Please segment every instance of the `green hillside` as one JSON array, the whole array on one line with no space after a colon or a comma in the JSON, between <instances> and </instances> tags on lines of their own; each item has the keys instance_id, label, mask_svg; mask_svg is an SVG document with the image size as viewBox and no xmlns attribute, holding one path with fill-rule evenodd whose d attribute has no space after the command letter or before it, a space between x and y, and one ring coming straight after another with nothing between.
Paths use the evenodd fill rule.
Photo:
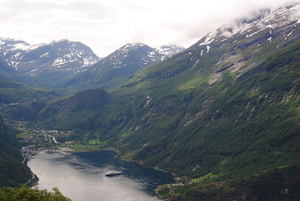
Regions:
<instances>
[{"instance_id":1,"label":"green hillside","mask_svg":"<svg viewBox=\"0 0 300 201\"><path fill-rule=\"evenodd\" d=\"M195 177L213 172L224 177L240 176L258 171L283 165L298 163L299 157L297 153L299 149L298 100L299 70L297 66L299 62L299 40L282 48L271 51L273 43L260 49L261 55L241 62L242 58L250 57L249 49L242 51L238 50L225 57L223 62L219 63L222 52L212 50L195 65L196 60L191 60L193 55L200 55L198 51L191 51L194 47L172 59L137 73L132 79L112 92L115 96L120 96L114 100L112 111L113 116L109 119L110 123L114 123L115 132L119 135L117 146L125 156L143 161L144 164L160 168L183 175L188 175ZM290 154L273 154L277 151ZM226 48L232 49L233 45Z\"/></svg>"},{"instance_id":2,"label":"green hillside","mask_svg":"<svg viewBox=\"0 0 300 201\"><path fill-rule=\"evenodd\" d=\"M101 60L86 71L75 75L60 85L62 88L66 88L76 90L80 89L82 90L90 88L96 88L111 89L127 80L131 75L145 67L162 60L161 59L162 55L160 54L154 49L144 44L140 43L135 43L131 44L127 44L121 47L106 57Z\"/></svg>"},{"instance_id":3,"label":"green hillside","mask_svg":"<svg viewBox=\"0 0 300 201\"><path fill-rule=\"evenodd\" d=\"M1 113L6 119L22 121L30 121L34 122L37 118L37 116L40 111L44 107L46 102L54 98L59 97L59 94L53 91L42 90L40 89L36 89L19 84L13 83L9 84L14 86L4 87L0 88L0 104L2 104L0 108Z\"/></svg>"},{"instance_id":4,"label":"green hillside","mask_svg":"<svg viewBox=\"0 0 300 201\"><path fill-rule=\"evenodd\" d=\"M101 89L88 89L66 97L60 98L60 99L47 102L45 107L40 111L38 116L39 120L43 122L43 128L51 129L66 130L74 130L80 133L84 133L89 131L93 131L97 130L100 126L95 123L95 119L99 116L103 115L102 112L109 99L109 95L105 91Z\"/></svg>"},{"instance_id":5,"label":"green hillside","mask_svg":"<svg viewBox=\"0 0 300 201\"><path fill-rule=\"evenodd\" d=\"M13 127L3 123L2 117L0 115L0 157L1 161L0 166L0 187L15 187L28 182L32 177L32 173L26 164L22 164L23 158L19 150L21 148L16 137L17 131Z\"/></svg>"},{"instance_id":6,"label":"green hillside","mask_svg":"<svg viewBox=\"0 0 300 201\"><path fill-rule=\"evenodd\" d=\"M0 168L0 187L16 187L26 183L32 179L32 172L23 161L23 158L20 151L21 147L16 137L19 131L14 128L14 126L8 124L4 124L2 117L3 115L8 122L12 120L31 121L35 123L38 112L43 108L46 101L58 96L58 94L54 92L31 88L10 79L11 76L17 78L18 76L15 71L10 68L1 58L0 61L0 115L0 161L1 159Z\"/></svg>"},{"instance_id":7,"label":"green hillside","mask_svg":"<svg viewBox=\"0 0 300 201\"><path fill-rule=\"evenodd\" d=\"M298 167L300 160L300 156L299 95L300 84L299 75L300 42L299 38L300 32L299 25L295 22L272 31L272 43L268 40L271 33L267 28L255 33L255 37L246 37L246 33L226 37L217 31L213 41L211 33L185 51L161 62L148 67L136 73L127 81L108 92L110 98L97 105L90 99L86 101L84 114L82 109L75 109L77 104L77 95L64 100L52 103L39 115L50 116L56 121L52 125L62 129L69 129L70 120L77 116L80 127L85 128L85 133L89 132L89 139L96 138L101 141L105 141L107 147L113 147L120 151L120 157L138 161L145 165L162 169L174 173L182 179L188 180L198 178L197 182L221 182L226 180L239 179L269 171L273 172L282 167ZM71 115L63 116L69 112L63 109L73 101ZM60 105L57 112L51 113L51 108L57 104ZM286 37L290 32L294 34L290 37Z\"/></svg>"},{"instance_id":8,"label":"green hillside","mask_svg":"<svg viewBox=\"0 0 300 201\"><path fill-rule=\"evenodd\" d=\"M4 76L0 83L0 101L2 115L10 119L26 121L44 129L73 130L76 134L71 137L82 145L91 141L100 142L100 148L110 148L118 150L120 158L135 161L144 165L174 173L177 179L177 184L160 187L159 193L171 200L206 200L219 199L228 200L243 199L248 196L247 200L298 200L299 194L296 189L300 187L299 181L300 149L300 67L300 25L297 20L282 19L282 12L278 11L280 19L273 18L256 18L258 24L244 25L242 21L233 28L223 27L207 35L188 49L165 60L142 69L118 86L108 91L101 89L88 89L66 97L61 97L55 92L32 88L11 81ZM95 66L82 77L74 79L71 85L81 88L100 86L112 87L122 79L118 76L125 74L117 67L109 77L110 71L115 64L111 61L110 66ZM132 74L140 65L131 68ZM102 76L103 72L108 73L106 78Z\"/></svg>"},{"instance_id":9,"label":"green hillside","mask_svg":"<svg viewBox=\"0 0 300 201\"><path fill-rule=\"evenodd\" d=\"M16 82L20 82L30 84L33 82L30 76L23 75L18 73L17 71L7 64L7 63L4 59L0 57L0 85L1 89L4 85L2 84L6 83L6 84L10 83L10 85L8 86L15 86L16 83L13 82ZM13 85L11 84L13 83Z\"/></svg>"},{"instance_id":10,"label":"green hillside","mask_svg":"<svg viewBox=\"0 0 300 201\"><path fill-rule=\"evenodd\" d=\"M58 92L31 87L29 87L15 80L23 81L27 78L19 74L9 66L7 64L1 57L0 60L0 113L4 118L8 120L31 121L35 123L38 114L40 110L44 108L46 102L60 96Z\"/></svg>"}]
</instances>

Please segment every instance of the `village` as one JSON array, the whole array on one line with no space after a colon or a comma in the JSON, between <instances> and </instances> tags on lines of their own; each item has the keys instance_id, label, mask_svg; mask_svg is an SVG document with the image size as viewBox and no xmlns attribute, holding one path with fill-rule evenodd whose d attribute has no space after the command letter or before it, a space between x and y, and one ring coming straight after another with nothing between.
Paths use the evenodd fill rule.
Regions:
<instances>
[{"instance_id":1,"label":"village","mask_svg":"<svg viewBox=\"0 0 300 201\"><path fill-rule=\"evenodd\" d=\"M33 159L35 154L40 151L53 152L61 151L64 152L71 153L69 152L74 152L74 150L70 148L68 148L69 145L73 145L75 141L65 141L70 136L76 134L72 131L63 131L51 130L47 130L41 129L43 130L36 130L19 134L19 135L16 136L20 139L19 141L22 145L21 151L23 158L23 163L32 159ZM60 141L56 139L62 139L63 141Z\"/></svg>"}]
</instances>

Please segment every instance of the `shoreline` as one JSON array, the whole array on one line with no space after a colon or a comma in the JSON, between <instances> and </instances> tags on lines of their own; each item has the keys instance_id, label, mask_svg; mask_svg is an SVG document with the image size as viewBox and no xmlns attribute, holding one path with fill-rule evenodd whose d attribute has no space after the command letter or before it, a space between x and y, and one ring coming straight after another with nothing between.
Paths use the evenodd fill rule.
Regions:
<instances>
[{"instance_id":1,"label":"shoreline","mask_svg":"<svg viewBox=\"0 0 300 201\"><path fill-rule=\"evenodd\" d=\"M117 154L121 154L120 153L118 150L112 149L96 149L94 150L85 150L77 151L75 149L73 153L90 152L99 151L113 151L117 153Z\"/></svg>"},{"instance_id":2,"label":"shoreline","mask_svg":"<svg viewBox=\"0 0 300 201\"><path fill-rule=\"evenodd\" d=\"M120 151L119 151L115 149L98 149L94 150L89 150L75 151L75 149L73 153L89 152L98 151L112 151L116 153L118 155L114 157L116 158L123 161L132 162L137 164L143 167L149 168L163 172L167 173L172 174L172 175L175 179L176 174L171 172L169 172L165 170L161 169L157 167L153 167L145 165L144 165L142 161L136 160L131 160L125 159L121 157L117 157L120 156Z\"/></svg>"},{"instance_id":3,"label":"shoreline","mask_svg":"<svg viewBox=\"0 0 300 201\"><path fill-rule=\"evenodd\" d=\"M132 160L124 159L121 157L120 156L120 151L115 149L111 149L112 148L108 149L101 149L87 150L83 150L77 151L73 149L72 150L74 151L66 151L58 150L57 152L69 154L76 153L92 152L99 151L112 151L116 153L117 154L113 157L116 159L129 162L132 162L142 167L153 169L159 171L170 174L174 177L174 183L175 181L175 173L169 172L165 170L161 169L160 169L157 167L153 167L145 165L142 161L136 160ZM155 194L160 198L167 201L167 199L163 197L159 194L157 193L157 189L158 190L160 185L156 187L156 189L154 189ZM44 152L42 151L37 151L40 152ZM168 184L164 184L162 185L166 185ZM38 183L38 182L39 181L35 182ZM70 149L72 148L67 148ZM46 150L45 152L47 152ZM171 182L170 184L172 184Z\"/></svg>"},{"instance_id":4,"label":"shoreline","mask_svg":"<svg viewBox=\"0 0 300 201\"><path fill-rule=\"evenodd\" d=\"M85 150L77 151L73 149L69 148L67 148L71 150L69 151L65 151L61 150L53 151L43 150L37 151L37 153L40 152L55 152L72 153L82 153L87 152L104 151L112 151L116 153L116 154L115 158L119 160L130 162L136 163L137 164L143 167L150 168L159 171L171 174L172 174L174 178L176 175L175 173L169 172L165 170L161 169L157 167L153 167L145 165L144 165L142 161L137 160L133 160L125 159L121 157L119 157L121 152L115 149L103 149Z\"/></svg>"},{"instance_id":5,"label":"shoreline","mask_svg":"<svg viewBox=\"0 0 300 201\"><path fill-rule=\"evenodd\" d=\"M89 150L71 151L73 152L67 151L57 150L55 151L39 150L36 154L54 154L64 154L68 155L74 153L96 152L99 151L107 151L115 153L114 157L116 161L117 160L135 163L136 164L141 167L148 168L154 170L159 171L170 174L173 176L173 180L169 182L175 181L174 178L174 174L164 170L160 169L157 167L151 167L143 164L142 161L134 160L130 160L121 158L120 151L115 149L108 148L106 149L99 149ZM158 185L152 189L153 195L155 195L159 198L163 200L167 200L167 199L158 194L158 190L161 185L165 185L170 184L172 183L164 183L166 184L162 184ZM35 182L30 185L34 186L39 185L39 180L38 175L32 172L32 175L34 175L31 180L34 178L37 179Z\"/></svg>"},{"instance_id":6,"label":"shoreline","mask_svg":"<svg viewBox=\"0 0 300 201\"><path fill-rule=\"evenodd\" d=\"M118 156L120 156L120 151L115 149L98 149L96 150L85 150L72 152L75 153L87 152L100 151L112 151L116 153L116 154L115 158L119 160L130 162L136 163L142 167L153 169L159 171L166 173L172 174L172 175L174 178L174 183L175 181L176 174L171 172L165 171L167 170L160 169L157 167L153 167L145 165L144 165L142 161L134 160L123 159L123 158ZM160 185L155 188L157 189L154 189L155 194L160 198L166 201L168 201L169 200L159 194L158 191ZM167 184L162 184L165 185L169 185ZM170 184L172 184L171 182Z\"/></svg>"}]
</instances>

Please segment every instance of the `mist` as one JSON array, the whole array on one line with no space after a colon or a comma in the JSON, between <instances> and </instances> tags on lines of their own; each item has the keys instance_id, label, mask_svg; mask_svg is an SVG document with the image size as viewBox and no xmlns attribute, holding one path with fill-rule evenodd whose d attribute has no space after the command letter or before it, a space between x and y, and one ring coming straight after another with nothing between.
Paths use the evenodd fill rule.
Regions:
<instances>
[{"instance_id":1,"label":"mist","mask_svg":"<svg viewBox=\"0 0 300 201\"><path fill-rule=\"evenodd\" d=\"M1 37L20 39L32 44L46 43L51 41L66 38L73 41L80 41L92 48L95 53L99 56L106 56L125 44L133 42L141 42L153 47L158 47L170 43L175 43L187 47L198 41L201 37L225 24L230 23L240 18L255 16L260 9L274 9L287 3L296 2L289 0L263 0L259 1L255 0L203 0L199 1L189 0L182 1L160 0L147 1L133 0L116 0L106 1L84 0L69 1L67 0L46 0L42 1L31 0L16 1L0 1Z\"/></svg>"}]
</instances>

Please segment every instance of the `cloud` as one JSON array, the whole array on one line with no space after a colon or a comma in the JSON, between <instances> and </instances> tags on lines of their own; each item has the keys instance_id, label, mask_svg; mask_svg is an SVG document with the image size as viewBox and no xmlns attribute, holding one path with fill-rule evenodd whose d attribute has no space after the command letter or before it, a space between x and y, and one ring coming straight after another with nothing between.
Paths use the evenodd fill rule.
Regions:
<instances>
[{"instance_id":1,"label":"cloud","mask_svg":"<svg viewBox=\"0 0 300 201\"><path fill-rule=\"evenodd\" d=\"M127 43L132 42L141 42L155 47L171 42L178 43L187 47L191 45L209 32L214 30L222 25L239 18L252 15L259 9L271 7L273 8L283 4L291 2L290 0L263 0L259 1L255 0L215 0L205 1L201 0L197 1L191 0L180 1L162 0L143 1L137 0L113 0L107 1L87 0L3 0L0 3L0 36L21 39L32 44L44 43L65 38L76 41L80 41L91 47L99 56L105 56Z\"/></svg>"},{"instance_id":2,"label":"cloud","mask_svg":"<svg viewBox=\"0 0 300 201\"><path fill-rule=\"evenodd\" d=\"M194 20L189 21L189 27L185 32L180 40L185 41L191 41L195 40L200 39L199 37L204 35L216 29L225 24L229 24L239 19L244 18L252 18L256 16L259 12L259 10L264 9L270 9L272 10L278 8L278 7L288 3L294 2L296 1L282 0L263 1L251 0L236 1L234 0L226 0L220 3L216 6L209 5L206 10L210 11L197 16Z\"/></svg>"}]
</instances>

